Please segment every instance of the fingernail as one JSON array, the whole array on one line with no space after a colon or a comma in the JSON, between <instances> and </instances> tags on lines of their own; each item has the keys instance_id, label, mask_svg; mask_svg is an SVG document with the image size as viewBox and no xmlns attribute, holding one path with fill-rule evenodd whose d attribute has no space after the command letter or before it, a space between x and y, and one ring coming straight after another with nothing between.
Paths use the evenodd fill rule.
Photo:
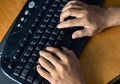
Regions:
<instances>
[{"instance_id":1,"label":"fingernail","mask_svg":"<svg viewBox=\"0 0 120 84\"><path fill-rule=\"evenodd\" d=\"M58 23L57 27L60 28L60 25Z\"/></svg>"},{"instance_id":2,"label":"fingernail","mask_svg":"<svg viewBox=\"0 0 120 84\"><path fill-rule=\"evenodd\" d=\"M42 54L43 52L44 51L40 51L39 54Z\"/></svg>"},{"instance_id":3,"label":"fingernail","mask_svg":"<svg viewBox=\"0 0 120 84\"><path fill-rule=\"evenodd\" d=\"M37 67L38 68L41 66L38 64Z\"/></svg>"},{"instance_id":4,"label":"fingernail","mask_svg":"<svg viewBox=\"0 0 120 84\"><path fill-rule=\"evenodd\" d=\"M76 37L76 35L73 34L72 37L74 40Z\"/></svg>"},{"instance_id":5,"label":"fingernail","mask_svg":"<svg viewBox=\"0 0 120 84\"><path fill-rule=\"evenodd\" d=\"M50 45L49 47L46 47L46 50L49 50L50 49Z\"/></svg>"}]
</instances>

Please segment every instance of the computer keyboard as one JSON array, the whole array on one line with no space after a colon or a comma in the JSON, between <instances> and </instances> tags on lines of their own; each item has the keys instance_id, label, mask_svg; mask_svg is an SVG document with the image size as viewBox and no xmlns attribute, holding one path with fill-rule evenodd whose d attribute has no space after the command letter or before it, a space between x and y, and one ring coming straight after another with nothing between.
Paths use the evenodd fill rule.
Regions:
<instances>
[{"instance_id":1,"label":"computer keyboard","mask_svg":"<svg viewBox=\"0 0 120 84\"><path fill-rule=\"evenodd\" d=\"M72 33L78 28L73 27L68 29L63 29L59 30L57 27L57 26L59 22L59 17L62 9L68 1L69 0L28 0L21 11L16 19L13 23L8 32L3 40L1 45L2 45L1 53L2 53L1 57L1 61L2 71L10 78L18 83L27 84L49 84L49 82L43 78L37 73L36 69L36 65L38 64L39 52L41 50L46 50L44 49L48 46L52 46L56 47L60 49L62 45L68 48L73 50L76 54L78 58L79 57L82 50L89 38L90 37L86 37L78 39L73 40L71 37ZM89 4L101 6L103 0L80 0Z\"/></svg>"}]
</instances>

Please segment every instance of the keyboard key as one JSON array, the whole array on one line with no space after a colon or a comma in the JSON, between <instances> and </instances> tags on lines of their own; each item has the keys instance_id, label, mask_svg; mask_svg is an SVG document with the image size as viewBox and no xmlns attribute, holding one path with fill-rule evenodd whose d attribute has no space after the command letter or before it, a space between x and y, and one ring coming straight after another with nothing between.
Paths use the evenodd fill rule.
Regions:
<instances>
[{"instance_id":1,"label":"keyboard key","mask_svg":"<svg viewBox=\"0 0 120 84\"><path fill-rule=\"evenodd\" d=\"M32 64L36 63L37 59L37 57L31 57L29 60L29 62L34 63Z\"/></svg>"},{"instance_id":2,"label":"keyboard key","mask_svg":"<svg viewBox=\"0 0 120 84\"><path fill-rule=\"evenodd\" d=\"M39 22L40 20L38 16L35 20L35 23Z\"/></svg>"},{"instance_id":3,"label":"keyboard key","mask_svg":"<svg viewBox=\"0 0 120 84\"><path fill-rule=\"evenodd\" d=\"M21 72L21 70L16 68L13 74L16 76L19 76Z\"/></svg>"},{"instance_id":4,"label":"keyboard key","mask_svg":"<svg viewBox=\"0 0 120 84\"><path fill-rule=\"evenodd\" d=\"M24 54L23 56L26 57L24 56L29 57L31 55L31 51L27 50Z\"/></svg>"},{"instance_id":5,"label":"keyboard key","mask_svg":"<svg viewBox=\"0 0 120 84\"><path fill-rule=\"evenodd\" d=\"M34 39L35 39L39 40L42 35L43 34L38 33L40 34L36 33L34 37Z\"/></svg>"},{"instance_id":6,"label":"keyboard key","mask_svg":"<svg viewBox=\"0 0 120 84\"><path fill-rule=\"evenodd\" d=\"M13 57L14 60L16 60L20 57L19 53L15 53L15 55Z\"/></svg>"},{"instance_id":7,"label":"keyboard key","mask_svg":"<svg viewBox=\"0 0 120 84\"><path fill-rule=\"evenodd\" d=\"M43 79L42 82L42 84L50 84L47 80Z\"/></svg>"},{"instance_id":8,"label":"keyboard key","mask_svg":"<svg viewBox=\"0 0 120 84\"><path fill-rule=\"evenodd\" d=\"M38 58L39 54L39 52L38 51L34 51L32 55L33 56Z\"/></svg>"},{"instance_id":9,"label":"keyboard key","mask_svg":"<svg viewBox=\"0 0 120 84\"><path fill-rule=\"evenodd\" d=\"M33 28L31 28L33 27L29 28L28 32L29 34L33 34Z\"/></svg>"},{"instance_id":10,"label":"keyboard key","mask_svg":"<svg viewBox=\"0 0 120 84\"><path fill-rule=\"evenodd\" d=\"M26 41L24 41L20 43L20 47L24 47L26 43Z\"/></svg>"},{"instance_id":11,"label":"keyboard key","mask_svg":"<svg viewBox=\"0 0 120 84\"><path fill-rule=\"evenodd\" d=\"M60 3L60 0L54 0L59 3Z\"/></svg>"},{"instance_id":12,"label":"keyboard key","mask_svg":"<svg viewBox=\"0 0 120 84\"><path fill-rule=\"evenodd\" d=\"M51 28L47 28L45 32L46 33L50 34L53 30Z\"/></svg>"},{"instance_id":13,"label":"keyboard key","mask_svg":"<svg viewBox=\"0 0 120 84\"><path fill-rule=\"evenodd\" d=\"M57 29L53 29L55 30L51 33L54 35L58 35L60 31Z\"/></svg>"},{"instance_id":14,"label":"keyboard key","mask_svg":"<svg viewBox=\"0 0 120 84\"><path fill-rule=\"evenodd\" d=\"M45 30L44 28L39 28L41 29L37 30L38 35L41 36Z\"/></svg>"},{"instance_id":15,"label":"keyboard key","mask_svg":"<svg viewBox=\"0 0 120 84\"><path fill-rule=\"evenodd\" d=\"M52 46L54 43L54 41L50 40L46 43L46 46Z\"/></svg>"},{"instance_id":16,"label":"keyboard key","mask_svg":"<svg viewBox=\"0 0 120 84\"><path fill-rule=\"evenodd\" d=\"M15 61L11 60L9 64L8 63L8 68L11 69L14 67L15 63Z\"/></svg>"},{"instance_id":17,"label":"keyboard key","mask_svg":"<svg viewBox=\"0 0 120 84\"><path fill-rule=\"evenodd\" d=\"M48 23L50 20L50 18L46 18L45 20L44 18L44 22Z\"/></svg>"},{"instance_id":18,"label":"keyboard key","mask_svg":"<svg viewBox=\"0 0 120 84\"><path fill-rule=\"evenodd\" d=\"M57 40L54 44L54 46L59 47L61 43L61 41Z\"/></svg>"},{"instance_id":19,"label":"keyboard key","mask_svg":"<svg viewBox=\"0 0 120 84\"><path fill-rule=\"evenodd\" d=\"M57 23L59 19L56 17L54 17L51 22L55 24L56 23Z\"/></svg>"},{"instance_id":20,"label":"keyboard key","mask_svg":"<svg viewBox=\"0 0 120 84\"><path fill-rule=\"evenodd\" d=\"M27 75L28 77L29 71L30 70L24 69L21 74L20 76L22 79L26 79Z\"/></svg>"},{"instance_id":21,"label":"keyboard key","mask_svg":"<svg viewBox=\"0 0 120 84\"><path fill-rule=\"evenodd\" d=\"M18 24L17 25L18 28L22 26L21 25L20 23Z\"/></svg>"},{"instance_id":22,"label":"keyboard key","mask_svg":"<svg viewBox=\"0 0 120 84\"><path fill-rule=\"evenodd\" d=\"M47 37L45 36L43 36L39 43L40 45L44 45L46 43L47 39Z\"/></svg>"},{"instance_id":23,"label":"keyboard key","mask_svg":"<svg viewBox=\"0 0 120 84\"><path fill-rule=\"evenodd\" d=\"M52 16L52 14L48 13L47 16L49 18L53 17Z\"/></svg>"},{"instance_id":24,"label":"keyboard key","mask_svg":"<svg viewBox=\"0 0 120 84\"><path fill-rule=\"evenodd\" d=\"M29 10L25 10L25 13L23 14L28 15L29 14Z\"/></svg>"},{"instance_id":25,"label":"keyboard key","mask_svg":"<svg viewBox=\"0 0 120 84\"><path fill-rule=\"evenodd\" d=\"M45 22L41 24L40 27L41 28L46 28L46 23Z\"/></svg>"},{"instance_id":26,"label":"keyboard key","mask_svg":"<svg viewBox=\"0 0 120 84\"><path fill-rule=\"evenodd\" d=\"M46 0L45 3L46 4L50 5L51 1L52 0Z\"/></svg>"},{"instance_id":27,"label":"keyboard key","mask_svg":"<svg viewBox=\"0 0 120 84\"><path fill-rule=\"evenodd\" d=\"M32 28L36 28L38 24L38 22L34 22L31 26Z\"/></svg>"},{"instance_id":28,"label":"keyboard key","mask_svg":"<svg viewBox=\"0 0 120 84\"><path fill-rule=\"evenodd\" d=\"M17 63L17 68L22 70L25 64L23 63Z\"/></svg>"},{"instance_id":29,"label":"keyboard key","mask_svg":"<svg viewBox=\"0 0 120 84\"><path fill-rule=\"evenodd\" d=\"M64 35L59 35L57 39L57 40L62 41L64 37Z\"/></svg>"},{"instance_id":30,"label":"keyboard key","mask_svg":"<svg viewBox=\"0 0 120 84\"><path fill-rule=\"evenodd\" d=\"M43 45L38 45L35 50L40 51L43 47Z\"/></svg>"},{"instance_id":31,"label":"keyboard key","mask_svg":"<svg viewBox=\"0 0 120 84\"><path fill-rule=\"evenodd\" d=\"M28 49L29 51L33 51L34 47L34 45L29 45Z\"/></svg>"},{"instance_id":32,"label":"keyboard key","mask_svg":"<svg viewBox=\"0 0 120 84\"><path fill-rule=\"evenodd\" d=\"M23 47L19 47L16 51L16 53L21 53L23 49Z\"/></svg>"},{"instance_id":33,"label":"keyboard key","mask_svg":"<svg viewBox=\"0 0 120 84\"><path fill-rule=\"evenodd\" d=\"M31 72L28 77L27 80L28 82L32 83L35 78L36 74L35 75L34 71L31 71Z\"/></svg>"},{"instance_id":34,"label":"keyboard key","mask_svg":"<svg viewBox=\"0 0 120 84\"><path fill-rule=\"evenodd\" d=\"M21 22L22 22L26 19L24 17L21 17Z\"/></svg>"},{"instance_id":35,"label":"keyboard key","mask_svg":"<svg viewBox=\"0 0 120 84\"><path fill-rule=\"evenodd\" d=\"M54 25L56 24L51 22L48 26L48 28L54 29L55 28Z\"/></svg>"},{"instance_id":36,"label":"keyboard key","mask_svg":"<svg viewBox=\"0 0 120 84\"><path fill-rule=\"evenodd\" d=\"M54 7L58 7L58 5L56 4L51 5Z\"/></svg>"},{"instance_id":37,"label":"keyboard key","mask_svg":"<svg viewBox=\"0 0 120 84\"><path fill-rule=\"evenodd\" d=\"M50 33L44 33L42 37L42 39L48 39L50 35L48 34Z\"/></svg>"},{"instance_id":38,"label":"keyboard key","mask_svg":"<svg viewBox=\"0 0 120 84\"><path fill-rule=\"evenodd\" d=\"M33 65L33 63L26 63L28 64L24 67L27 68L28 70L32 69Z\"/></svg>"},{"instance_id":39,"label":"keyboard key","mask_svg":"<svg viewBox=\"0 0 120 84\"><path fill-rule=\"evenodd\" d=\"M28 59L29 58L25 56L21 58L20 62L26 63Z\"/></svg>"},{"instance_id":40,"label":"keyboard key","mask_svg":"<svg viewBox=\"0 0 120 84\"><path fill-rule=\"evenodd\" d=\"M36 1L33 1L29 2L28 8L29 7L30 8L34 8L36 3L34 2Z\"/></svg>"},{"instance_id":41,"label":"keyboard key","mask_svg":"<svg viewBox=\"0 0 120 84\"><path fill-rule=\"evenodd\" d=\"M50 12L54 13L55 9L55 7L53 7L49 9L49 13Z\"/></svg>"},{"instance_id":42,"label":"keyboard key","mask_svg":"<svg viewBox=\"0 0 120 84\"><path fill-rule=\"evenodd\" d=\"M55 41L57 37L57 35L52 34L49 38L49 40Z\"/></svg>"},{"instance_id":43,"label":"keyboard key","mask_svg":"<svg viewBox=\"0 0 120 84\"><path fill-rule=\"evenodd\" d=\"M37 76L33 83L34 84L40 84L42 81L42 77L38 76L38 78Z\"/></svg>"},{"instance_id":44,"label":"keyboard key","mask_svg":"<svg viewBox=\"0 0 120 84\"><path fill-rule=\"evenodd\" d=\"M32 40L31 43L31 45L36 45L38 40Z\"/></svg>"},{"instance_id":45,"label":"keyboard key","mask_svg":"<svg viewBox=\"0 0 120 84\"><path fill-rule=\"evenodd\" d=\"M23 38L23 41L27 42L28 41L30 37L27 35Z\"/></svg>"}]
</instances>

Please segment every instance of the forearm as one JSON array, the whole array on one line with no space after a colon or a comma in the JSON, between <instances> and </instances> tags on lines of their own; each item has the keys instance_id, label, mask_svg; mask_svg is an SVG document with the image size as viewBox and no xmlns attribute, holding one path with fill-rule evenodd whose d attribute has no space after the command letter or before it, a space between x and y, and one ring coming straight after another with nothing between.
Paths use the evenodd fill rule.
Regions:
<instances>
[{"instance_id":1,"label":"forearm","mask_svg":"<svg viewBox=\"0 0 120 84\"><path fill-rule=\"evenodd\" d=\"M107 13L108 21L107 19L108 23L108 26L107 27L115 26L120 25L120 7L111 7L106 10L108 11Z\"/></svg>"}]
</instances>

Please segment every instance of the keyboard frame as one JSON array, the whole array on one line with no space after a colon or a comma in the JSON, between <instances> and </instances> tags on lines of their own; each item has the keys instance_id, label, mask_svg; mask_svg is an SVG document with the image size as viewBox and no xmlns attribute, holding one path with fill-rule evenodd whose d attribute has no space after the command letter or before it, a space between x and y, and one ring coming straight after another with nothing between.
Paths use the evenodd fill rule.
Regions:
<instances>
[{"instance_id":1,"label":"keyboard frame","mask_svg":"<svg viewBox=\"0 0 120 84\"><path fill-rule=\"evenodd\" d=\"M20 12L18 15L3 39L0 45L0 52L1 54L0 54L0 60L2 55L3 56L2 54L3 54L4 48L5 47L7 41L8 41L9 36L18 18L19 18L20 14L21 14L25 6L26 6L26 4L23 6L22 10ZM81 40L79 39L74 40L74 42L72 44L75 44L70 46L81 46L80 50L79 48L76 49L75 47L71 47L70 49L74 50L80 53L76 53L78 57L78 59L86 43L89 40L90 37L85 37L83 38L83 41L81 45L79 42L81 42ZM7 75L6 71L5 72L3 67L4 67L4 64L2 62L1 65L3 66L1 68L4 74L5 73L5 75L7 75L9 78L17 82L17 83L21 83L16 80L10 77L9 75ZM94 5L98 5L101 6L102 3L103 2L103 0L99 0L100 1L99 4L94 4ZM83 2L87 2L87 0L82 0ZM28 0L26 3L32 0ZM95 0L98 1L98 0ZM92 1L92 0L91 0ZM93 0L94 1L94 0ZM93 3L93 2L92 2ZM91 4L91 3L90 3ZM27 82L26 83L27 83Z\"/></svg>"}]
</instances>

